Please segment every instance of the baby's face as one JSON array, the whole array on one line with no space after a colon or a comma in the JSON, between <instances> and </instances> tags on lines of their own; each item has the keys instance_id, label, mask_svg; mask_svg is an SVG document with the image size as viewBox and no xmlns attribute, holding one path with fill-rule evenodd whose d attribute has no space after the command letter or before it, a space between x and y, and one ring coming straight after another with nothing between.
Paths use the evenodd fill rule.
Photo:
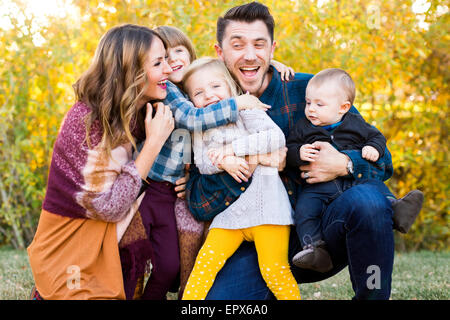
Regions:
<instances>
[{"instance_id":1,"label":"baby's face","mask_svg":"<svg viewBox=\"0 0 450 320\"><path fill-rule=\"evenodd\" d=\"M346 113L347 109L343 106L346 102L342 94L339 89L338 85L332 82L322 84L321 86L312 85L308 85L306 91L306 101L305 114L308 120L315 126L324 126L333 124L339 122L344 114Z\"/></svg>"},{"instance_id":2,"label":"baby's face","mask_svg":"<svg viewBox=\"0 0 450 320\"><path fill-rule=\"evenodd\" d=\"M187 80L185 84L185 87L189 96L195 107L199 108L203 108L209 105L230 97L232 96L228 85L221 75L214 71L207 68L204 68L192 74Z\"/></svg>"}]
</instances>

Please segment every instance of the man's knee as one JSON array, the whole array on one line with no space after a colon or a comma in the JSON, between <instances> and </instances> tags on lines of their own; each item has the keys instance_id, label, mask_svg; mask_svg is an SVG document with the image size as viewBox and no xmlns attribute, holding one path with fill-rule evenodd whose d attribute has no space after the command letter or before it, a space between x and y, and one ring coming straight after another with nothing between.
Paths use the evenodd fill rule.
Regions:
<instances>
[{"instance_id":1,"label":"man's knee","mask_svg":"<svg viewBox=\"0 0 450 320\"><path fill-rule=\"evenodd\" d=\"M356 221L360 224L364 224L370 227L378 228L383 227L387 227L392 228L392 206L385 196L375 187L368 185L358 185L346 191L342 196L346 195L350 205L352 206L352 220Z\"/></svg>"}]
</instances>

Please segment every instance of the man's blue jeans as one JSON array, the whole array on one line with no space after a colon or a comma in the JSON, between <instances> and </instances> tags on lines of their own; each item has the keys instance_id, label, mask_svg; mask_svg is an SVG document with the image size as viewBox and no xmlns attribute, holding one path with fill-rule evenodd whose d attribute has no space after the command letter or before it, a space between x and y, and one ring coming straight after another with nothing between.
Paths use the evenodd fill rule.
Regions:
<instances>
[{"instance_id":1,"label":"man's blue jeans","mask_svg":"<svg viewBox=\"0 0 450 320\"><path fill-rule=\"evenodd\" d=\"M291 269L298 283L306 283L319 281L333 276L348 265L353 289L355 293L354 299L389 299L391 290L391 282L394 254L394 240L392 226L392 208L390 203L377 187L369 184L362 184L350 188L328 206L322 217L322 232L335 268L326 273L321 273L296 267L291 264ZM244 242L218 274L207 298L214 300L260 300L273 298L259 271L257 256L253 243ZM289 261L301 248L294 226L291 231L289 254Z\"/></svg>"},{"instance_id":2,"label":"man's blue jeans","mask_svg":"<svg viewBox=\"0 0 450 320\"><path fill-rule=\"evenodd\" d=\"M384 195L392 199L396 199L384 183L380 180L370 179L359 180L346 178L337 178L331 181L320 183L299 185L298 192L298 196L294 216L294 223L296 227L296 231L302 246L315 243L320 240L323 240L321 225L322 221L321 217L331 202L342 195L345 191L359 184L369 184L375 187Z\"/></svg>"}]
</instances>

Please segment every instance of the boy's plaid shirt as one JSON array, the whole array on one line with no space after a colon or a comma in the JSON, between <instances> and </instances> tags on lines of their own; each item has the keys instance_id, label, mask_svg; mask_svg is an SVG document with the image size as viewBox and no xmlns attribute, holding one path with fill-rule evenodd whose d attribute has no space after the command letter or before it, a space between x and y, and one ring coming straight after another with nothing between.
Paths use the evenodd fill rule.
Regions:
<instances>
[{"instance_id":1,"label":"boy's plaid shirt","mask_svg":"<svg viewBox=\"0 0 450 320\"><path fill-rule=\"evenodd\" d=\"M198 220L210 220L236 200L241 193L245 191L251 181L239 183L225 172L214 175L200 175L197 168L191 165L191 175L186 187L186 197L191 211ZM280 75L272 68L272 78L269 85L259 99L264 103L273 106L266 112L282 130L286 137L299 119L305 116L304 112L305 106L305 92L308 81L312 78L313 74L297 73L293 79L287 82L281 81ZM353 163L354 171L353 175L355 179L376 179L384 181L390 178L393 173L391 154L386 147L384 156L375 163L370 163L361 157L361 150L346 150L342 152L348 155ZM297 174L286 168L280 175L284 183L290 198L291 204L295 206L298 179ZM352 107L350 112L358 113L356 108Z\"/></svg>"},{"instance_id":2,"label":"boy's plaid shirt","mask_svg":"<svg viewBox=\"0 0 450 320\"><path fill-rule=\"evenodd\" d=\"M238 117L238 109L234 98L223 100L206 108L195 108L192 103L177 86L167 81L167 95L163 103L169 106L173 114L175 121L175 129L163 146L152 167L147 177L156 181L167 181L173 183L185 175L184 169L186 164L191 162L191 138L190 131L200 130L204 130L224 125L232 122L236 122ZM137 148L141 150L142 144Z\"/></svg>"}]
</instances>

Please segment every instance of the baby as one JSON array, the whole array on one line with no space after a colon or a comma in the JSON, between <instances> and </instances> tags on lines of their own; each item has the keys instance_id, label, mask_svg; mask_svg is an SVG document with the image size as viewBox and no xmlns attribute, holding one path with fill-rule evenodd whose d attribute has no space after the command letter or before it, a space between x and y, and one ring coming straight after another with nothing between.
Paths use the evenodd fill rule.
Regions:
<instances>
[{"instance_id":1,"label":"baby","mask_svg":"<svg viewBox=\"0 0 450 320\"><path fill-rule=\"evenodd\" d=\"M287 193L279 176L277 168L257 165L253 174L251 184L239 198L213 219L207 238L197 257L194 268L187 282L183 296L183 300L204 299L212 285L217 274L231 255L236 251L243 241L255 241L261 273L268 286L277 299L300 299L300 290L290 270L288 259L289 234L292 223L292 210ZM239 156L265 154L279 149L285 146L285 137L281 130L263 110L252 109L239 112L239 119L234 123L201 132L195 132L193 141L194 161L201 174L214 174L225 170L238 180L246 175L250 169L248 163ZM184 75L183 80L184 87L195 107L202 108L237 94L238 88L224 64L219 59L203 58L193 62ZM231 144L234 156L225 156L218 166L213 165L208 152L220 148Z\"/></svg>"},{"instance_id":2,"label":"baby","mask_svg":"<svg viewBox=\"0 0 450 320\"><path fill-rule=\"evenodd\" d=\"M315 141L323 141L331 143L337 150L361 150L363 158L369 161L375 162L383 156L386 146L386 139L377 129L369 124L358 114L349 112L355 97L355 85L348 73L340 69L325 69L316 74L309 82L306 89L306 97L305 118L298 121L290 133L287 142L288 151L287 160L288 165L295 168L313 161L318 157L319 151L315 146ZM329 204L346 190L358 184L369 184L374 186L391 201L394 212L393 216L394 228L404 233L408 231L421 209L424 195L418 190L414 190L398 201L380 180L359 180L350 175L327 182L314 184L302 183L299 187L298 197L294 216L294 220L299 238L304 249L294 256L293 263L298 267L324 272L332 270L332 263L321 233L321 216Z\"/></svg>"}]
</instances>

